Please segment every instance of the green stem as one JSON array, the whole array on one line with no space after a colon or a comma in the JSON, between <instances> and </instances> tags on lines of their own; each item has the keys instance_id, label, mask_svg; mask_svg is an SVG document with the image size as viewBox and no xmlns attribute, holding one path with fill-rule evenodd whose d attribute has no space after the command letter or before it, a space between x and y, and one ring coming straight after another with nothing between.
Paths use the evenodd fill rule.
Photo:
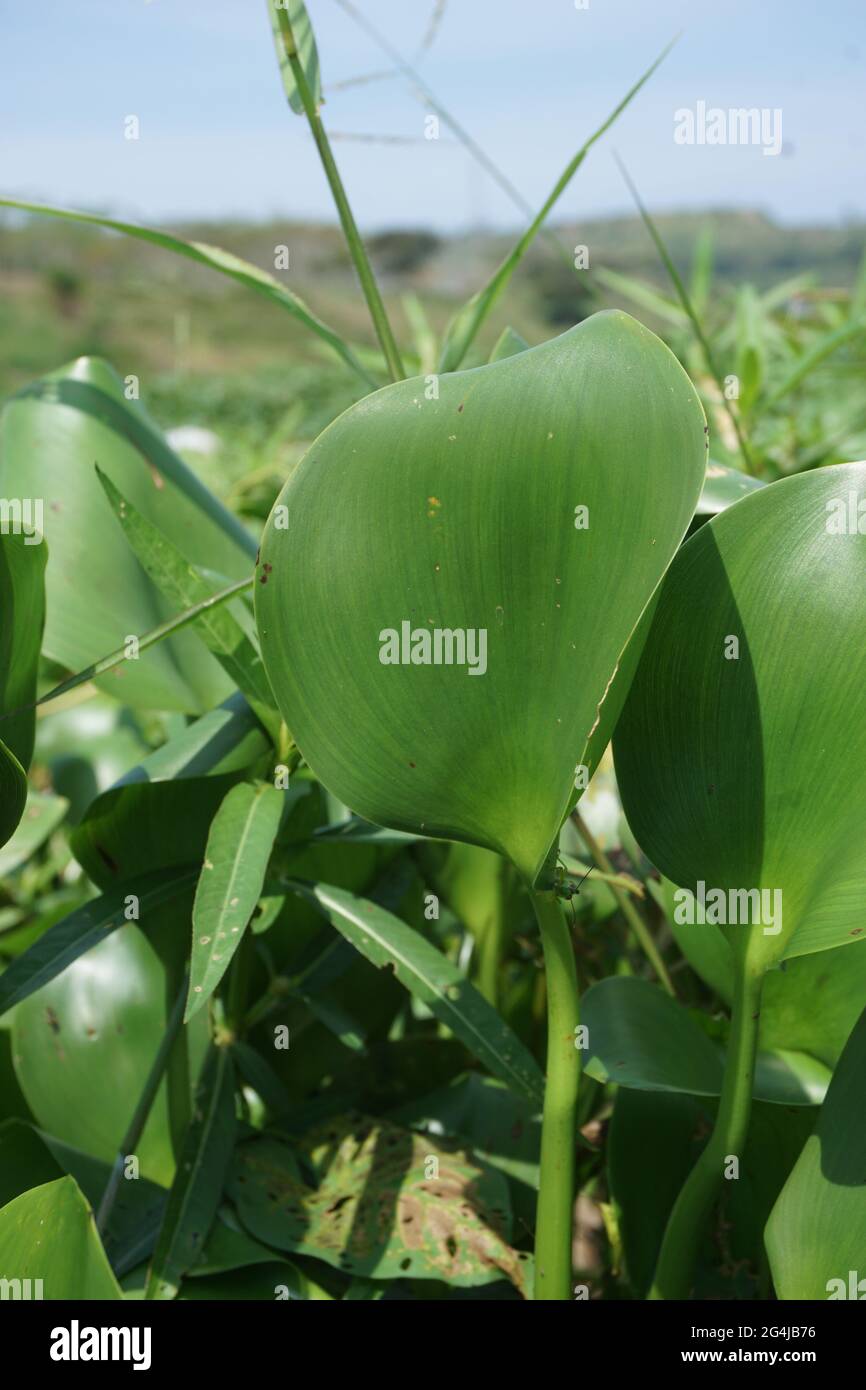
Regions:
<instances>
[{"instance_id":1,"label":"green stem","mask_svg":"<svg viewBox=\"0 0 866 1390\"><path fill-rule=\"evenodd\" d=\"M759 1009L763 984L763 972L757 972L740 962L737 969L732 1010L731 1031L721 1096L715 1125L711 1137L681 1191L669 1218L649 1298L672 1300L689 1298L695 1263L708 1219L719 1195L725 1176L725 1168L730 1158L742 1159L749 1121L757 1050Z\"/></svg>"},{"instance_id":2,"label":"green stem","mask_svg":"<svg viewBox=\"0 0 866 1390\"><path fill-rule=\"evenodd\" d=\"M96 1223L99 1233L104 1233L114 1206L127 1157L134 1153L145 1127L154 1101L168 1064L174 1044L183 1026L183 1018L187 989L186 975L176 998L155 1058L138 1101L130 1124L122 1140L97 1212Z\"/></svg>"},{"instance_id":3,"label":"green stem","mask_svg":"<svg viewBox=\"0 0 866 1390\"><path fill-rule=\"evenodd\" d=\"M597 867L605 874L607 885L610 889L620 910L634 933L644 953L656 972L664 988L672 997L676 997L675 990L663 959L648 928L626 892L615 881L616 876L610 862L577 810L572 813L575 825Z\"/></svg>"},{"instance_id":4,"label":"green stem","mask_svg":"<svg viewBox=\"0 0 866 1390\"><path fill-rule=\"evenodd\" d=\"M299 58L290 20L286 9L278 7L275 12L286 57L291 69L302 105L338 212L348 247L392 380L397 381L404 379L406 374L378 286L349 203L317 106Z\"/></svg>"},{"instance_id":5,"label":"green stem","mask_svg":"<svg viewBox=\"0 0 866 1390\"><path fill-rule=\"evenodd\" d=\"M575 1167L578 1093L581 1061L575 1033L578 1022L578 986L572 942L561 903L553 892L535 889L530 893L541 934L545 959L547 991L547 1070L543 1112L540 1177L535 1246L535 1298L541 1300L566 1300L571 1298L573 1209L575 1194Z\"/></svg>"}]
</instances>

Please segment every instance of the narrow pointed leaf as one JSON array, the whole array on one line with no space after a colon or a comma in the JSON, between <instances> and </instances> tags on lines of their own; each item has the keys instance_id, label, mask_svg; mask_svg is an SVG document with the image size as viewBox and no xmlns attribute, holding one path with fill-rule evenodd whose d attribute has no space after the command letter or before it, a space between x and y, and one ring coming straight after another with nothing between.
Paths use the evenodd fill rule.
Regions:
<instances>
[{"instance_id":1,"label":"narrow pointed leaf","mask_svg":"<svg viewBox=\"0 0 866 1390\"><path fill-rule=\"evenodd\" d=\"M108 478L97 468L100 481L129 542L141 565L168 600L177 607L199 605L196 631L265 722L273 724L273 700L260 656L238 621L227 608L210 605L205 601L214 597L206 581L167 537L133 507Z\"/></svg>"},{"instance_id":2,"label":"narrow pointed leaf","mask_svg":"<svg viewBox=\"0 0 866 1390\"><path fill-rule=\"evenodd\" d=\"M283 88L292 111L296 114L303 115L304 109L281 36L280 13L288 17L297 55L316 105L320 105L322 97L318 53L312 26L303 0L267 0L268 8Z\"/></svg>"},{"instance_id":3,"label":"narrow pointed leaf","mask_svg":"<svg viewBox=\"0 0 866 1390\"><path fill-rule=\"evenodd\" d=\"M649 79L667 55L672 45L668 45L601 125L581 147L563 171L538 214L483 288L475 294L455 316L448 328L440 357L439 371L443 373L457 370L485 320L505 289L513 274L547 217L594 144L602 137Z\"/></svg>"},{"instance_id":4,"label":"narrow pointed leaf","mask_svg":"<svg viewBox=\"0 0 866 1390\"><path fill-rule=\"evenodd\" d=\"M7 532L5 525L0 541L0 693L0 739L25 769L32 758L35 725L33 702L35 698L37 671L45 618L45 597L44 576L48 549L39 535Z\"/></svg>"},{"instance_id":5,"label":"narrow pointed leaf","mask_svg":"<svg viewBox=\"0 0 866 1390\"><path fill-rule=\"evenodd\" d=\"M517 354L527 349L529 344L520 333L510 327L506 327L493 347L488 361L492 363Z\"/></svg>"},{"instance_id":6,"label":"narrow pointed leaf","mask_svg":"<svg viewBox=\"0 0 866 1390\"><path fill-rule=\"evenodd\" d=\"M176 1175L169 1196L146 1287L145 1298L167 1300L176 1296L182 1280L200 1258L221 1200L225 1180L235 1141L236 1129L233 1065L229 1049L212 1047L205 1062L195 1098L192 1119L183 1145Z\"/></svg>"},{"instance_id":7,"label":"narrow pointed leaf","mask_svg":"<svg viewBox=\"0 0 866 1390\"><path fill-rule=\"evenodd\" d=\"M185 1022L206 1003L221 980L239 944L261 894L268 862L280 823L284 795L272 785L253 786L245 781L229 791L212 821L194 902L190 983Z\"/></svg>"},{"instance_id":8,"label":"narrow pointed leaf","mask_svg":"<svg viewBox=\"0 0 866 1390\"><path fill-rule=\"evenodd\" d=\"M195 872L186 870L145 875L129 880L120 887L86 903L47 931L23 954L15 959L0 976L0 1015L50 981L127 920L124 913L130 893L138 898L141 917L146 921L147 912L175 899L195 882Z\"/></svg>"},{"instance_id":9,"label":"narrow pointed leaf","mask_svg":"<svg viewBox=\"0 0 866 1390\"><path fill-rule=\"evenodd\" d=\"M332 924L376 967L392 969L398 980L445 1024L489 1070L519 1093L539 1102L543 1089L543 1079L534 1059L497 1013L447 958L414 930L375 903L322 883L298 888L322 909Z\"/></svg>"}]
</instances>

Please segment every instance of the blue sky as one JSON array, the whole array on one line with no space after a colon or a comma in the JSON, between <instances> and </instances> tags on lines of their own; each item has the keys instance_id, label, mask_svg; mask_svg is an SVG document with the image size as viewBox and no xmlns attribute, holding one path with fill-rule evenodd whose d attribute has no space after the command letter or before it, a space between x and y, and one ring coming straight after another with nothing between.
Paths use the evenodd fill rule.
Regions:
<instances>
[{"instance_id":1,"label":"blue sky","mask_svg":"<svg viewBox=\"0 0 866 1390\"><path fill-rule=\"evenodd\" d=\"M863 116L866 69L866 2L854 0L593 0L581 11L569 0L449 0L435 44L418 62L423 78L534 206L541 202L566 161L675 32L684 30L676 48L610 134L593 150L561 204L562 214L576 218L622 213L631 207L611 152L619 151L648 204L655 209L755 206L790 224L866 216ZM303 121L290 113L283 99L263 0L40 0L39 5L0 0L3 70L0 92L0 188L8 195L104 210L151 223L200 216L332 218L328 193ZM369 229L412 224L454 230L478 223L513 227L522 217L444 128L437 142L423 139L426 107L400 77L328 94L328 84L389 65L333 0L307 0L318 36L326 91L325 123L335 132L388 134L413 143L375 145L339 140L334 148L360 223ZM785 151L771 158L754 146L682 146L673 142L674 112L703 100L708 106L781 108ZM416 55L433 0L358 0L364 11L408 58ZM124 140L124 117L139 118L140 140Z\"/></svg>"}]
</instances>

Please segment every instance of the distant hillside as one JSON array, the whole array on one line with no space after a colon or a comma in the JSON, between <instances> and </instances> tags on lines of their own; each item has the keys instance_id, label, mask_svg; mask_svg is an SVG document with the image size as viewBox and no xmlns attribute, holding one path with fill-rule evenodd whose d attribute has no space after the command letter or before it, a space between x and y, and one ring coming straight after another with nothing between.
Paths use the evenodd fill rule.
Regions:
<instances>
[{"instance_id":1,"label":"distant hillside","mask_svg":"<svg viewBox=\"0 0 866 1390\"><path fill-rule=\"evenodd\" d=\"M0 395L80 352L103 354L150 378L173 373L235 373L295 365L307 370L332 360L301 326L234 283L150 245L72 223L3 212L0 223ZM607 270L647 281L669 292L655 249L638 217L556 225L539 237L488 321L477 349L480 355L509 322L533 342L607 304L635 307L598 274ZM829 292L852 285L866 244L866 225L784 229L759 212L708 211L659 215L657 223L678 267L687 275L698 243L711 239L714 270L711 295L719 303L733 285L749 281L761 288L803 273ZM184 236L218 245L276 274L338 330L357 343L373 343L367 313L337 226L272 221L265 223L222 222L173 227ZM434 329L441 331L457 305L482 285L518 235L476 231L444 238L422 228L395 228L366 239L402 340L412 341L403 296L410 292L419 298ZM588 247L590 268L576 275L572 262L575 246ZM289 270L278 268L277 256L288 247ZM650 308L644 315L656 327Z\"/></svg>"}]
</instances>

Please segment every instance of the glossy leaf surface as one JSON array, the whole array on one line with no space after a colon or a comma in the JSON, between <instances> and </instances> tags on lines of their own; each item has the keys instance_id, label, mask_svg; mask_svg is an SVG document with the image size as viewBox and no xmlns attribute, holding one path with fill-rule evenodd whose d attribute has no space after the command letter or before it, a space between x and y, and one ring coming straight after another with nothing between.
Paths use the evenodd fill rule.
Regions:
<instances>
[{"instance_id":1,"label":"glossy leaf surface","mask_svg":"<svg viewBox=\"0 0 866 1390\"><path fill-rule=\"evenodd\" d=\"M704 412L682 368L660 341L626 314L606 312L541 346L486 366L438 378L438 399L427 399L421 380L398 382L352 407L321 435L284 488L265 531L255 592L262 651L275 696L304 758L330 791L368 820L408 831L478 843L506 854L530 880L538 874L572 795L575 766L582 762L609 689L611 712L624 693L613 680L620 656L691 518L704 477Z\"/></svg>"},{"instance_id":2,"label":"glossy leaf surface","mask_svg":"<svg viewBox=\"0 0 866 1390\"><path fill-rule=\"evenodd\" d=\"M719 890L727 914L738 916L726 935L759 966L856 941L864 932L863 903L866 898L866 722L851 715L862 704L862 669L853 657L866 643L866 536L857 529L858 498L866 497L866 462L821 468L763 488L711 520L682 548L665 581L614 743L617 772L628 820L642 848L667 877L683 887ZM730 899L731 891L754 896Z\"/></svg>"}]
</instances>

